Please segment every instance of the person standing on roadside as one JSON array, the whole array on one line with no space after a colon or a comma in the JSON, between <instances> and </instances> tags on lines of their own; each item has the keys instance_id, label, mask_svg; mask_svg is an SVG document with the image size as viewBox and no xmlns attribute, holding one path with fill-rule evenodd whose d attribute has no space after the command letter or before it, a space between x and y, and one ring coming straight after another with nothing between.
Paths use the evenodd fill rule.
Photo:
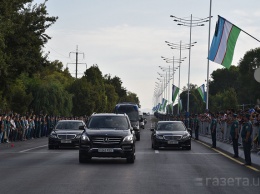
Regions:
<instances>
[{"instance_id":1,"label":"person standing on roadside","mask_svg":"<svg viewBox=\"0 0 260 194\"><path fill-rule=\"evenodd\" d=\"M233 114L233 121L231 125L230 134L230 135L232 139L233 144L234 156L232 157L237 158L239 157L238 152L238 143L239 131L238 129L239 123L237 119L237 114Z\"/></svg>"},{"instance_id":2,"label":"person standing on roadside","mask_svg":"<svg viewBox=\"0 0 260 194\"><path fill-rule=\"evenodd\" d=\"M2 139L4 132L4 124L3 119L2 121L3 116L0 116L0 145L2 143Z\"/></svg>"},{"instance_id":3,"label":"person standing on roadside","mask_svg":"<svg viewBox=\"0 0 260 194\"><path fill-rule=\"evenodd\" d=\"M216 148L216 133L217 121L215 115L216 114L212 114L211 117L212 117L210 126L212 139L212 148Z\"/></svg>"},{"instance_id":4,"label":"person standing on roadside","mask_svg":"<svg viewBox=\"0 0 260 194\"><path fill-rule=\"evenodd\" d=\"M245 157L245 163L242 165L251 165L251 150L252 140L251 136L252 132L252 124L250 120L250 113L249 115L248 113L244 115L244 122L241 133L242 140L244 153Z\"/></svg>"}]
</instances>

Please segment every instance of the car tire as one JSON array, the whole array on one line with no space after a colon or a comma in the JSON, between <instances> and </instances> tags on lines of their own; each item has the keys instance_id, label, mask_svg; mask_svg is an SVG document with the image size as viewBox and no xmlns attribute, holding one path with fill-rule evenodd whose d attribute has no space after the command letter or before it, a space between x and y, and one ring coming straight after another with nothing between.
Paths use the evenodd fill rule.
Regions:
<instances>
[{"instance_id":1,"label":"car tire","mask_svg":"<svg viewBox=\"0 0 260 194\"><path fill-rule=\"evenodd\" d=\"M140 134L139 134L137 135L136 136L136 141L140 141Z\"/></svg>"},{"instance_id":2,"label":"car tire","mask_svg":"<svg viewBox=\"0 0 260 194\"><path fill-rule=\"evenodd\" d=\"M132 156L127 157L126 161L127 159L127 163L134 163L135 159L135 154L130 155Z\"/></svg>"},{"instance_id":3,"label":"car tire","mask_svg":"<svg viewBox=\"0 0 260 194\"><path fill-rule=\"evenodd\" d=\"M159 147L153 144L155 143L152 143L152 148L155 150L159 149L157 148Z\"/></svg>"},{"instance_id":4,"label":"car tire","mask_svg":"<svg viewBox=\"0 0 260 194\"><path fill-rule=\"evenodd\" d=\"M90 162L91 158L92 157L87 157L84 155L79 153L79 163L85 163Z\"/></svg>"},{"instance_id":5,"label":"car tire","mask_svg":"<svg viewBox=\"0 0 260 194\"><path fill-rule=\"evenodd\" d=\"M48 145L48 149L50 150L55 149L55 146L51 145Z\"/></svg>"},{"instance_id":6,"label":"car tire","mask_svg":"<svg viewBox=\"0 0 260 194\"><path fill-rule=\"evenodd\" d=\"M191 146L189 146L181 148L184 150L184 149L187 150L191 150Z\"/></svg>"}]
</instances>

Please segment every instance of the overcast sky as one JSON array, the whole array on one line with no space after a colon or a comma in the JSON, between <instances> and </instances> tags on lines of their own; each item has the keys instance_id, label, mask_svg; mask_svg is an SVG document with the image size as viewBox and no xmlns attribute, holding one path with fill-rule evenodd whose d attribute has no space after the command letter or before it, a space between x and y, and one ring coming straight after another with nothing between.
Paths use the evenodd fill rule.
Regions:
<instances>
[{"instance_id":1,"label":"overcast sky","mask_svg":"<svg viewBox=\"0 0 260 194\"><path fill-rule=\"evenodd\" d=\"M75 77L75 65L68 63L75 63L75 55L71 54L69 58L69 52L75 52L77 44L80 53L84 53L85 57L83 60L83 55L79 55L79 63L87 63L87 68L94 64L98 65L103 74L110 74L121 78L123 85L127 90L137 94L143 109L150 109L154 106L153 101L155 83L159 77L158 72L162 74L165 73L157 66L169 67L170 63L167 63L161 59L161 56L172 58L172 57L179 58L179 51L171 49L166 45L165 41L176 43L181 41L185 44L189 44L189 27L179 26L173 20L170 15L188 19L192 13L194 18L205 18L209 16L209 10L210 0L72 0L50 0L46 3L49 16L58 16L59 18L56 23L47 30L47 34L52 37L45 48L45 52L50 52L49 56L49 60L59 60L69 67L71 74ZM215 24L217 19L217 15L220 15L257 38L260 39L260 0L250 0L246 1L238 0L212 0L212 19L210 43L215 29ZM204 83L207 77L207 55L209 23L202 27L196 27L192 28L192 42L196 41L198 43L191 49L190 83L195 84L199 86ZM237 43L232 64L237 66L238 62L244 56L245 52L260 46L259 42L241 32L239 37ZM188 50L182 50L182 56L187 58L181 67L180 78L180 85L182 89L188 82ZM223 67L218 64L211 62L209 70L210 74L215 70ZM78 71L80 77L86 69L86 64L79 64ZM179 72L174 74L174 83L178 86ZM44 2L44 0L36 0L33 2L38 3Z\"/></svg>"}]
</instances>

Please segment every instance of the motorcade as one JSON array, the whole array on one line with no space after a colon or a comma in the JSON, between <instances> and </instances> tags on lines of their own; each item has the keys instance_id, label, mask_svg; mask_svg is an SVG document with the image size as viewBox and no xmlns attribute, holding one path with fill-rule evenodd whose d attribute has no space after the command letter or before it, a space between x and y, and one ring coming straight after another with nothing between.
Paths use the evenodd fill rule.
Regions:
<instances>
[{"instance_id":1,"label":"motorcade","mask_svg":"<svg viewBox=\"0 0 260 194\"><path fill-rule=\"evenodd\" d=\"M85 125L84 121L80 120L59 120L53 130L51 132L48 138L48 148L51 149L58 148L62 146L72 146L74 147L79 145L79 141L82 133L85 127Z\"/></svg>"},{"instance_id":2,"label":"motorcade","mask_svg":"<svg viewBox=\"0 0 260 194\"><path fill-rule=\"evenodd\" d=\"M127 163L134 163L135 159L135 141L133 128L131 126L129 118L126 114L104 113L97 114L93 114L89 119L86 128L82 134L80 139L79 150L79 162L82 163L88 162L94 157L115 157L126 158Z\"/></svg>"},{"instance_id":3,"label":"motorcade","mask_svg":"<svg viewBox=\"0 0 260 194\"><path fill-rule=\"evenodd\" d=\"M187 129L182 121L159 121L155 126L154 128L151 128L152 133L151 136L151 147L154 149L163 148L176 147L184 149L191 150L191 140L190 129Z\"/></svg>"}]
</instances>

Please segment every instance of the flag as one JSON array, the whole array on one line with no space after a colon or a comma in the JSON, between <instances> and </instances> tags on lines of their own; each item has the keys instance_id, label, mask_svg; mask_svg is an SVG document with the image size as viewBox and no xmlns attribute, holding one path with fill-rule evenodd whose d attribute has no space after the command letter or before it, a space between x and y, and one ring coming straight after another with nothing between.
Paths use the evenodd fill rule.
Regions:
<instances>
[{"instance_id":1,"label":"flag","mask_svg":"<svg viewBox=\"0 0 260 194\"><path fill-rule=\"evenodd\" d=\"M178 104L180 113L182 110L182 101L183 100L179 99L179 103Z\"/></svg>"},{"instance_id":2,"label":"flag","mask_svg":"<svg viewBox=\"0 0 260 194\"><path fill-rule=\"evenodd\" d=\"M210 60L219 64L220 64L229 69L231 65L233 57L235 47L237 39L241 30L236 26L220 16L218 16L218 21L216 25L215 32L211 45L209 53L209 60Z\"/></svg>"},{"instance_id":3,"label":"flag","mask_svg":"<svg viewBox=\"0 0 260 194\"><path fill-rule=\"evenodd\" d=\"M163 112L165 112L166 104L167 104L167 100L163 98L162 109Z\"/></svg>"},{"instance_id":4,"label":"flag","mask_svg":"<svg viewBox=\"0 0 260 194\"><path fill-rule=\"evenodd\" d=\"M206 102L206 97L205 86L203 83L201 86L197 88L199 92L200 96L201 96L203 101Z\"/></svg>"},{"instance_id":5,"label":"flag","mask_svg":"<svg viewBox=\"0 0 260 194\"><path fill-rule=\"evenodd\" d=\"M179 91L179 88L174 85L172 85L172 102L174 102Z\"/></svg>"},{"instance_id":6,"label":"flag","mask_svg":"<svg viewBox=\"0 0 260 194\"><path fill-rule=\"evenodd\" d=\"M156 110L157 112L160 111L161 104L159 102L157 106L156 105Z\"/></svg>"}]
</instances>

